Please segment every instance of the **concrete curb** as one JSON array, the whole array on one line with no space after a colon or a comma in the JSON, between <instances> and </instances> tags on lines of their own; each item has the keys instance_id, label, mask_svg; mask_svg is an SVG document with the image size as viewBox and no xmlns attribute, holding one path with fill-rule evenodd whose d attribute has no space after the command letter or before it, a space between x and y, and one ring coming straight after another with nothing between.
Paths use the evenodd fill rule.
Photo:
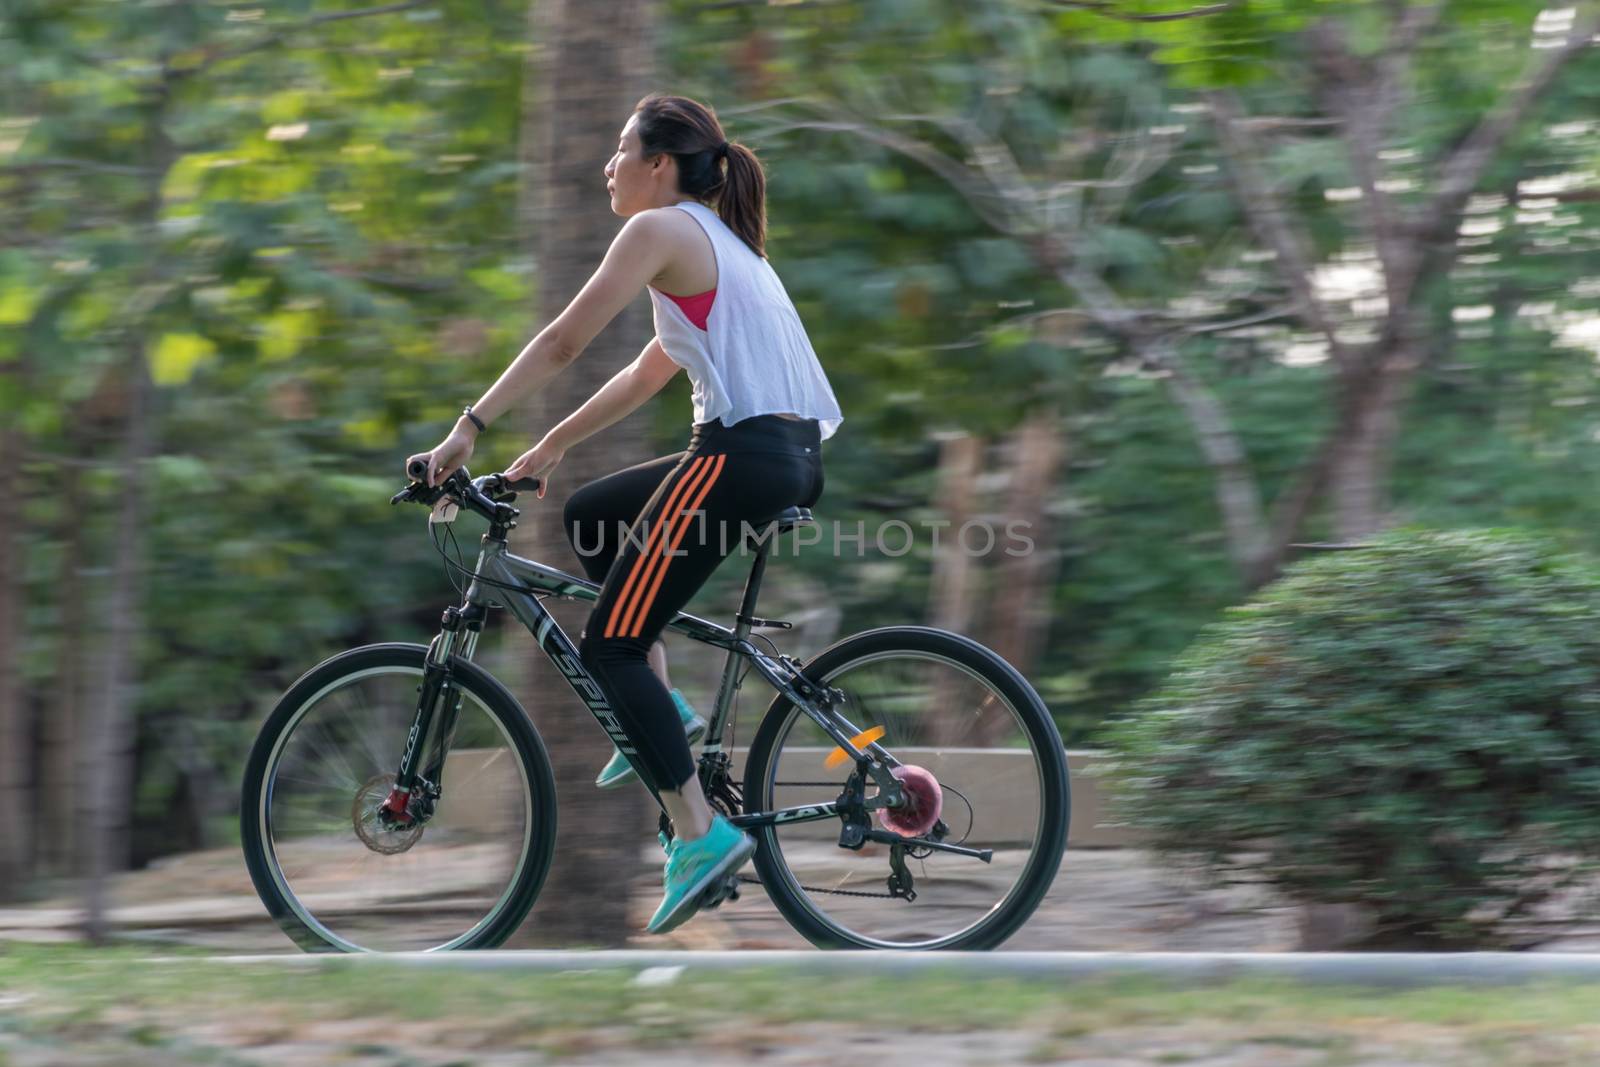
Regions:
<instances>
[{"instance_id":1,"label":"concrete curb","mask_svg":"<svg viewBox=\"0 0 1600 1067\"><path fill-rule=\"evenodd\" d=\"M1122 975L1157 977L1184 984L1204 984L1241 977L1274 977L1312 983L1382 986L1497 985L1539 980L1600 983L1600 953L1163 953L1019 952L975 953L889 951L875 952L744 951L730 952L664 951L504 951L343 955L252 955L211 957L208 962L301 968L345 963L545 972L583 972L609 970L669 972L668 979L689 970L724 971L775 969L814 974L874 976L955 972L965 977L1059 978L1098 978ZM156 962L179 961L165 957Z\"/></svg>"}]
</instances>

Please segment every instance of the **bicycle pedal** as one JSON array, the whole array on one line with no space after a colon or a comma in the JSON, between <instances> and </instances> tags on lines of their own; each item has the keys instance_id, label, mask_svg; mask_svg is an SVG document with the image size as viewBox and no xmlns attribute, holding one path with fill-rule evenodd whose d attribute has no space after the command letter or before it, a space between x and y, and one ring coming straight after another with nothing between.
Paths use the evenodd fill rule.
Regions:
<instances>
[{"instance_id":1,"label":"bicycle pedal","mask_svg":"<svg viewBox=\"0 0 1600 1067\"><path fill-rule=\"evenodd\" d=\"M714 909L726 901L737 900L739 896L738 883L736 877L731 877L707 887L702 893L699 906L699 910L709 910Z\"/></svg>"}]
</instances>

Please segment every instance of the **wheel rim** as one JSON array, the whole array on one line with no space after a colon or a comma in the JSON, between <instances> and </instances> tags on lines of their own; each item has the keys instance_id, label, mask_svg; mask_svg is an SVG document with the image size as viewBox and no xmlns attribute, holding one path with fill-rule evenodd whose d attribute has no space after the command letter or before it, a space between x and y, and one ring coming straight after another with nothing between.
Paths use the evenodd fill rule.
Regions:
<instances>
[{"instance_id":1,"label":"wheel rim","mask_svg":"<svg viewBox=\"0 0 1600 1067\"><path fill-rule=\"evenodd\" d=\"M422 668L390 664L344 675L318 690L298 706L276 738L266 766L258 816L267 867L287 907L319 939L345 951L435 951L461 947L480 935L505 912L531 853L534 822L532 788L512 737L476 696L464 688L453 744L442 774L443 792L434 815L421 829L396 835L375 825L367 808L388 793L382 779L392 781L414 714Z\"/></svg>"},{"instance_id":2,"label":"wheel rim","mask_svg":"<svg viewBox=\"0 0 1600 1067\"><path fill-rule=\"evenodd\" d=\"M1044 767L1020 713L999 689L965 664L933 652L892 650L858 657L826 674L821 681L846 693L844 713L858 728L885 727L881 744L902 762L926 767L941 786L948 841L994 850L993 863L942 852L905 860L918 898L914 901L836 892L887 894L890 846L869 843L857 852L838 847L838 820L786 824L766 830L778 874L817 923L849 942L879 948L936 948L967 939L1022 891L1036 862L1046 820ZM834 801L853 768L848 763L827 771L824 760L836 746L817 725L792 704L777 736L762 784L764 807L772 809Z\"/></svg>"}]
</instances>

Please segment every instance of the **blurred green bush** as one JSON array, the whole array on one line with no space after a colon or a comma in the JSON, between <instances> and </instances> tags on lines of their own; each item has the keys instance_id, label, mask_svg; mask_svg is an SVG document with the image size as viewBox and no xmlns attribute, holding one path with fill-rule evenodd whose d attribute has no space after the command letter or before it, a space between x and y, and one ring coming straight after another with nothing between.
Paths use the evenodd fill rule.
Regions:
<instances>
[{"instance_id":1,"label":"blurred green bush","mask_svg":"<svg viewBox=\"0 0 1600 1067\"><path fill-rule=\"evenodd\" d=\"M1592 872L1600 849L1600 574L1593 563L1522 532L1499 530L1444 532L1404 528L1374 540L1370 549L1329 553L1296 564L1251 602L1228 610L1181 658L1166 685L1106 733L1117 758L1110 769L1112 804L1119 817L1147 831L1156 850L1194 860L1220 880L1265 880L1295 902L1357 904L1373 922L1367 946L1462 947L1518 944L1516 920L1549 905Z\"/></svg>"}]
</instances>

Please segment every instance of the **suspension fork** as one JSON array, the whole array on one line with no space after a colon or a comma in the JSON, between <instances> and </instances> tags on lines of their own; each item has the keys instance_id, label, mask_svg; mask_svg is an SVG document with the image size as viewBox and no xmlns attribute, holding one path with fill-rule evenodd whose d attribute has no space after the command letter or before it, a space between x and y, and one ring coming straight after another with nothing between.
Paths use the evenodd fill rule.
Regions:
<instances>
[{"instance_id":1,"label":"suspension fork","mask_svg":"<svg viewBox=\"0 0 1600 1067\"><path fill-rule=\"evenodd\" d=\"M442 615L440 632L434 637L427 652L417 708L391 790L381 809L391 819L408 824L430 813L442 790L442 769L456 731L463 695L448 665L452 656L469 661L475 651L488 610L482 604L470 603L463 607L448 607ZM423 786L422 805L413 805L413 796ZM426 765L418 769L425 753L434 752Z\"/></svg>"}]
</instances>

